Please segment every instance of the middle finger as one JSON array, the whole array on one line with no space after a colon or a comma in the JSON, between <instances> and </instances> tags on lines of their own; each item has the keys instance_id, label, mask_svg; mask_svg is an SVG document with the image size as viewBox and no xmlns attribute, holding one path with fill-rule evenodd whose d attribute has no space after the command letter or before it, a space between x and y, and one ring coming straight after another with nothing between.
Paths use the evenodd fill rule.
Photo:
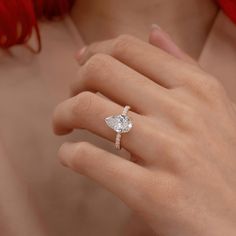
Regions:
<instances>
[{"instance_id":1,"label":"middle finger","mask_svg":"<svg viewBox=\"0 0 236 236\"><path fill-rule=\"evenodd\" d=\"M72 95L75 95L83 91L99 92L122 106L129 104L133 110L140 114L150 114L153 109L156 109L157 102L164 107L170 107L174 102L170 95L169 90L161 86L134 70L112 57L104 54L97 54L90 59L85 65L81 67L78 74L79 78L72 86Z\"/></svg>"}]
</instances>

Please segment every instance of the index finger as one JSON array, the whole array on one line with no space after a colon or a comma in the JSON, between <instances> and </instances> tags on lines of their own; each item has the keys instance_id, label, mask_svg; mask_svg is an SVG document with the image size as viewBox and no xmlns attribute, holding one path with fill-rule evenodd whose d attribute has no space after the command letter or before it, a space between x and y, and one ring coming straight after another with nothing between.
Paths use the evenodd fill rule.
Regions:
<instances>
[{"instance_id":1,"label":"index finger","mask_svg":"<svg viewBox=\"0 0 236 236\"><path fill-rule=\"evenodd\" d=\"M95 54L100 53L108 54L112 56L118 60L162 86L166 88L172 88L180 86L189 82L189 81L193 76L193 71L199 71L198 66L188 62L179 59L156 47L134 37L127 35L122 35L115 39L105 41L92 44L83 50L83 52L80 56L79 63L83 66L89 58ZM190 70L186 69L189 67L193 69Z\"/></svg>"}]
</instances>

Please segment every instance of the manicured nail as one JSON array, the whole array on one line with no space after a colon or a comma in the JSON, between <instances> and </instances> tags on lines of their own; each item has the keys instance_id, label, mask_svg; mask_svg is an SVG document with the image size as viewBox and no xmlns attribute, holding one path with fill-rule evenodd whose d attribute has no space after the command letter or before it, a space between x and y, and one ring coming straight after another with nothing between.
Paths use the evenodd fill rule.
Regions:
<instances>
[{"instance_id":1,"label":"manicured nail","mask_svg":"<svg viewBox=\"0 0 236 236\"><path fill-rule=\"evenodd\" d=\"M155 30L161 30L161 27L160 26L156 24L152 24L151 27L152 31L153 30L157 29Z\"/></svg>"},{"instance_id":2,"label":"manicured nail","mask_svg":"<svg viewBox=\"0 0 236 236\"><path fill-rule=\"evenodd\" d=\"M81 59L87 48L85 45L84 47L80 49L76 55L76 59L79 60Z\"/></svg>"}]
</instances>

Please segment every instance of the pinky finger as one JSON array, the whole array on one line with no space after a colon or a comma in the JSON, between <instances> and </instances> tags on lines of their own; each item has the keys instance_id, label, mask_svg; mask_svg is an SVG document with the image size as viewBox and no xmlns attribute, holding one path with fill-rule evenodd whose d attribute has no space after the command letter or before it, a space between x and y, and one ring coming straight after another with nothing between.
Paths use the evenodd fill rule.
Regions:
<instances>
[{"instance_id":1,"label":"pinky finger","mask_svg":"<svg viewBox=\"0 0 236 236\"><path fill-rule=\"evenodd\" d=\"M60 148L59 153L59 157L62 163L62 164L83 175L95 181L117 196L133 210L137 210L137 207L140 208L140 204L142 201L141 196L143 195L142 191L141 186L146 186L148 175L148 170L132 162L122 158L116 155L99 148L89 143L85 142L81 142L79 143L66 143Z\"/></svg>"}]
</instances>

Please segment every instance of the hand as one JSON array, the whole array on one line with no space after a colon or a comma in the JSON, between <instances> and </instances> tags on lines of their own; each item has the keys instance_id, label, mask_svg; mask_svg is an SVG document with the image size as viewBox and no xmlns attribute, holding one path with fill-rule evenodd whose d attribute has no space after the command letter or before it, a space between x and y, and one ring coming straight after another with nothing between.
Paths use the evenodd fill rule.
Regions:
<instances>
[{"instance_id":1,"label":"hand","mask_svg":"<svg viewBox=\"0 0 236 236\"><path fill-rule=\"evenodd\" d=\"M129 114L133 121L134 127L130 132L122 136L122 146L130 152L137 162L131 162L85 142L75 143L67 143L60 148L59 155L63 164L80 173L93 179L118 196L132 209L142 216L155 232L165 236L218 235L225 235L230 236L236 234L236 113L233 105L222 86L215 78L205 72L197 65L189 60L181 60L159 49L130 36L121 36L116 39L94 44L87 48L79 62L83 65L79 72L79 78L73 89L75 96L62 103L56 108L54 116L54 129L57 134L65 134L79 128L86 129L112 141L115 139L115 133L104 124L104 118L111 115L121 113L124 105L130 105L132 110ZM105 99L95 94L97 90L111 100Z\"/></svg>"}]
</instances>

